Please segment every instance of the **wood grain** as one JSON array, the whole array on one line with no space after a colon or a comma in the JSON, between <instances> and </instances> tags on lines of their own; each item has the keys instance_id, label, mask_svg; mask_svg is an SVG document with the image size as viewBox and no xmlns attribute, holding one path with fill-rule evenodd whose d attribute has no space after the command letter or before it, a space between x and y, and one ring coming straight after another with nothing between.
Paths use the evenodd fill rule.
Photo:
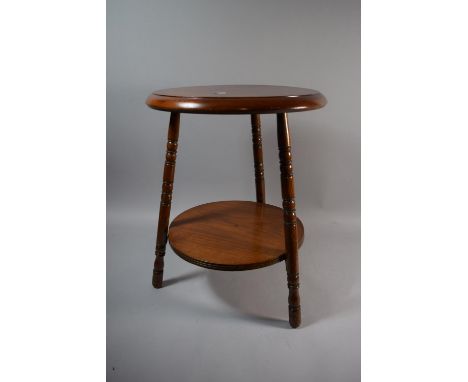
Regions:
<instances>
[{"instance_id":1,"label":"wood grain","mask_svg":"<svg viewBox=\"0 0 468 382\"><path fill-rule=\"evenodd\" d=\"M212 86L200 86L166 89L155 91L147 98L146 103L151 108L165 111L185 113L220 114L255 114L276 113L295 112L318 109L324 106L327 102L325 97L318 91L311 89L284 86L262 85L214 85Z\"/></svg>"},{"instance_id":2,"label":"wood grain","mask_svg":"<svg viewBox=\"0 0 468 382\"><path fill-rule=\"evenodd\" d=\"M259 85L215 85L165 89L154 92L147 98L146 104L151 108L171 112L169 127L158 224L153 275L153 287L162 288L165 250L167 241L180 257L201 267L226 271L238 271L265 267L284 260L286 264L289 308L289 323L294 329L301 324L301 309L299 291L299 267L298 250L304 238L303 223L296 217L296 208L290 134L287 113L318 109L326 105L327 100L320 92L310 89L281 86ZM169 224L179 131L180 113L221 114L251 114L251 120L256 192L256 202L244 201L226 201L210 203L191 208L178 216ZM265 192L260 114L277 113L277 133L281 178L282 208L265 204Z\"/></svg>"},{"instance_id":3,"label":"wood grain","mask_svg":"<svg viewBox=\"0 0 468 382\"><path fill-rule=\"evenodd\" d=\"M247 201L224 201L205 204L189 209L175 218L169 228L169 244L178 255L187 261L206 268L229 271L254 269L267 266L284 260L286 256L282 209L271 205ZM302 244L304 231L302 223L297 219L297 231L298 247Z\"/></svg>"}]
</instances>

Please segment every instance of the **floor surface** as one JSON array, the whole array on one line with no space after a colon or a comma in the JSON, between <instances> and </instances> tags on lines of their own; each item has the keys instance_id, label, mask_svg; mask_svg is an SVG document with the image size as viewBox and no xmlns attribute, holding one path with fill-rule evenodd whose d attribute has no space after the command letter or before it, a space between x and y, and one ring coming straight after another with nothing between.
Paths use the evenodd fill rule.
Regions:
<instances>
[{"instance_id":1,"label":"floor surface","mask_svg":"<svg viewBox=\"0 0 468 382\"><path fill-rule=\"evenodd\" d=\"M109 381L206 382L214 381L291 382L352 382L360 380L360 240L359 221L335 219L308 213L315 218L306 219L301 215L305 228L305 240L300 252L301 275L302 325L299 329L290 329L287 319L287 290L284 263L261 269L241 272L226 272L201 269L181 259L167 246L164 289L155 290L151 284L155 231L155 223L149 219L129 219L108 216L107 303L107 373ZM174 216L182 210L173 210Z\"/></svg>"}]
</instances>

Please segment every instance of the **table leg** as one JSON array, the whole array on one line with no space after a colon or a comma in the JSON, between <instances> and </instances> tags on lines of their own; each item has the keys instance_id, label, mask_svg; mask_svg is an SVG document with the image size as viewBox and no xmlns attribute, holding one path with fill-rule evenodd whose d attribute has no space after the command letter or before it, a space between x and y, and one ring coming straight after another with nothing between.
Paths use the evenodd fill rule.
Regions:
<instances>
[{"instance_id":1,"label":"table leg","mask_svg":"<svg viewBox=\"0 0 468 382\"><path fill-rule=\"evenodd\" d=\"M166 156L163 173L162 189L157 232L155 254L156 258L154 264L152 284L156 288L162 288L164 261L165 252L168 236L168 228L172 197L173 183L174 179L180 122L180 114L173 112L170 117L167 142Z\"/></svg>"},{"instance_id":2,"label":"table leg","mask_svg":"<svg viewBox=\"0 0 468 382\"><path fill-rule=\"evenodd\" d=\"M287 113L279 113L277 116L277 132L281 177L281 184L283 204L283 211L285 242L286 256L287 283L289 290L289 295L288 299L289 305L289 320L291 327L295 328L299 326L301 322L301 313L299 291L299 269L298 254L297 231L293 168L292 162L291 145L288 123Z\"/></svg>"},{"instance_id":3,"label":"table leg","mask_svg":"<svg viewBox=\"0 0 468 382\"><path fill-rule=\"evenodd\" d=\"M252 114L251 117L252 137L253 147L254 162L255 176L256 194L256 198L257 202L261 203L265 203L265 194L264 175L263 156L262 143L261 128L260 115L256 114Z\"/></svg>"}]
</instances>

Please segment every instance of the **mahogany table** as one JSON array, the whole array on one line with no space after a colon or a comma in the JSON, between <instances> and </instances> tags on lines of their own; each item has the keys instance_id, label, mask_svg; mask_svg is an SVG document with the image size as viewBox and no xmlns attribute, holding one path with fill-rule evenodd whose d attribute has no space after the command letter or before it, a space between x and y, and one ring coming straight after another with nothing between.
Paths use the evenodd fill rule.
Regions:
<instances>
[{"instance_id":1,"label":"mahogany table","mask_svg":"<svg viewBox=\"0 0 468 382\"><path fill-rule=\"evenodd\" d=\"M153 92L147 99L146 103L150 108L170 112L166 155L163 176L152 283L155 288L162 288L165 248L168 241L175 253L187 261L205 268L228 271L248 270L268 266L284 260L286 264L289 308L289 323L294 329L300 325L301 319L299 288L299 272L298 249L303 241L304 231L302 222L296 216L293 169L287 113L319 109L327 103L324 96L315 90L293 87L261 85L216 85L166 89ZM181 113L218 114L249 114L251 119L256 192L256 202L246 201L221 201L196 206L182 213L169 223ZM281 178L282 208L265 203L265 194L260 114L275 113L277 117L277 133Z\"/></svg>"}]
</instances>

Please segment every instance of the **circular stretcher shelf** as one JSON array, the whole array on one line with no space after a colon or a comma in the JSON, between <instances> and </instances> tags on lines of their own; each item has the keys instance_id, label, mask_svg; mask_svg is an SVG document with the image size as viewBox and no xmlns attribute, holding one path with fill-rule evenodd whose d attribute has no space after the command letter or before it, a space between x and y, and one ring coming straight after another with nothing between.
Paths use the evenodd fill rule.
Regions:
<instances>
[{"instance_id":1,"label":"circular stretcher shelf","mask_svg":"<svg viewBox=\"0 0 468 382\"><path fill-rule=\"evenodd\" d=\"M271 205L247 201L222 201L200 205L187 210L176 217L170 225L168 241L174 252L187 261L205 268L230 271L254 269L264 267L284 260L286 256L285 251L283 212L281 208ZM297 218L297 229L298 247L303 243L304 230L302 222Z\"/></svg>"}]
</instances>

